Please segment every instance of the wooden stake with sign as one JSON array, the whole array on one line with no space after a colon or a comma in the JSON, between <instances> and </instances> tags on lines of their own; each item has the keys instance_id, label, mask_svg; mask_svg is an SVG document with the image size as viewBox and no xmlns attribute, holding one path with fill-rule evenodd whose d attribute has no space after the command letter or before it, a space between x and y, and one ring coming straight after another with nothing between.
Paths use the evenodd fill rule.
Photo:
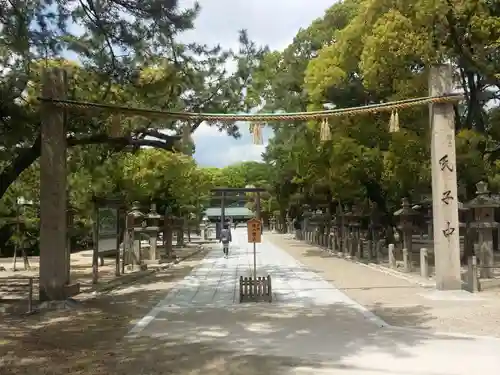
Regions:
<instances>
[{"instance_id":1,"label":"wooden stake with sign","mask_svg":"<svg viewBox=\"0 0 500 375\"><path fill-rule=\"evenodd\" d=\"M261 243L261 223L259 219L255 218L251 219L247 222L247 227L248 243L253 243L253 249L254 271L254 278L256 278L257 277L256 272L256 243Z\"/></svg>"}]
</instances>

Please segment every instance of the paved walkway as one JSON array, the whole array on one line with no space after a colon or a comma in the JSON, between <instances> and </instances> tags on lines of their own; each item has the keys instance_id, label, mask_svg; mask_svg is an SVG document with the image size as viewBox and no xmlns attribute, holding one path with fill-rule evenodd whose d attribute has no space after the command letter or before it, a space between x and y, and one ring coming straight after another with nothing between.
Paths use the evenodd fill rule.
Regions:
<instances>
[{"instance_id":1,"label":"paved walkway","mask_svg":"<svg viewBox=\"0 0 500 375\"><path fill-rule=\"evenodd\" d=\"M491 373L500 366L500 340L428 333L424 331L405 330L388 326L326 281L319 274L307 269L284 251L264 239L257 252L258 275L272 274L275 302L239 305L238 300L238 281L240 275L246 276L251 274L253 257L252 246L246 243L246 231L238 228L235 233L229 259L223 258L221 249L214 249L192 274L179 283L163 300L130 331L129 338L144 336L167 340L172 347L200 342L219 351L227 351L228 356L248 355L283 358L284 368L278 374L339 374L362 375L386 373L395 374L462 375L487 371Z\"/></svg>"}]
</instances>

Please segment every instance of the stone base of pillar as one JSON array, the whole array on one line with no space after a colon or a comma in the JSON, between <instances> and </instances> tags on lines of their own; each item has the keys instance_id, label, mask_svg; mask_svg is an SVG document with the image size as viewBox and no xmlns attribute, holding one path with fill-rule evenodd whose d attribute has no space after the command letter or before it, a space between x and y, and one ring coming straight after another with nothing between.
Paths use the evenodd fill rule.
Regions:
<instances>
[{"instance_id":1,"label":"stone base of pillar","mask_svg":"<svg viewBox=\"0 0 500 375\"><path fill-rule=\"evenodd\" d=\"M167 263L169 262L169 259L165 258L161 258L159 259L147 260L143 260L143 262L141 262L145 265L157 265Z\"/></svg>"},{"instance_id":2,"label":"stone base of pillar","mask_svg":"<svg viewBox=\"0 0 500 375\"><path fill-rule=\"evenodd\" d=\"M126 269L129 271L134 272L147 270L147 264L143 264L139 265L135 264L133 265L127 265Z\"/></svg>"},{"instance_id":3,"label":"stone base of pillar","mask_svg":"<svg viewBox=\"0 0 500 375\"><path fill-rule=\"evenodd\" d=\"M39 299L41 302L50 301L62 301L74 296L80 293L80 283L72 283L74 284L69 284L57 287L48 288L41 285L39 293Z\"/></svg>"}]
</instances>

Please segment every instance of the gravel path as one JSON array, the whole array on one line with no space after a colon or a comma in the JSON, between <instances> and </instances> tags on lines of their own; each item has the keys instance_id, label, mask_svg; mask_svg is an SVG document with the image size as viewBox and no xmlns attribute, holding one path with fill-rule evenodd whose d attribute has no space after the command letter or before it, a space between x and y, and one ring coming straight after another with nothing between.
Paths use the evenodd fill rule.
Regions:
<instances>
[{"instance_id":1,"label":"gravel path","mask_svg":"<svg viewBox=\"0 0 500 375\"><path fill-rule=\"evenodd\" d=\"M496 292L485 292L478 294L472 294L465 292L438 292L431 288L425 288L419 285L358 263L336 257L316 247L291 239L285 235L266 233L266 239L280 247L306 266L318 272L322 277L331 282L351 298L366 307L389 324L402 327L430 329L443 332L454 332L473 335L484 335L500 337L500 294Z\"/></svg>"}]
</instances>

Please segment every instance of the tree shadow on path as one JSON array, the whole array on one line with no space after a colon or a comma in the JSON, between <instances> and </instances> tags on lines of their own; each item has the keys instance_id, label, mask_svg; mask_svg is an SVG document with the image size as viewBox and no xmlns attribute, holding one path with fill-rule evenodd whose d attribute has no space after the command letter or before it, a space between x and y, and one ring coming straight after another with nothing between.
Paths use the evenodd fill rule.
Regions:
<instances>
[{"instance_id":1,"label":"tree shadow on path","mask_svg":"<svg viewBox=\"0 0 500 375\"><path fill-rule=\"evenodd\" d=\"M83 301L79 307L71 310L49 312L42 315L28 317L24 322L13 318L3 321L0 333L0 362L1 374L138 374L202 374L206 375L239 374L286 374L297 368L309 368L312 374L324 367L346 370L360 369L368 364L353 363L351 359L367 351L374 351L398 358L412 358L412 348L433 340L445 340L450 342L468 339L431 335L424 332L401 332L388 328L381 329L363 317L358 309L345 304L318 306L304 298L300 307L281 304L236 305L231 307L203 306L188 309L171 306L157 310L155 320L145 328L139 336L133 339L123 339L135 321L145 315L176 283L190 272L197 260L192 259L189 263L153 276L136 284L96 298ZM403 314L416 325L426 319L425 311L398 308L398 314Z\"/></svg>"}]
</instances>

